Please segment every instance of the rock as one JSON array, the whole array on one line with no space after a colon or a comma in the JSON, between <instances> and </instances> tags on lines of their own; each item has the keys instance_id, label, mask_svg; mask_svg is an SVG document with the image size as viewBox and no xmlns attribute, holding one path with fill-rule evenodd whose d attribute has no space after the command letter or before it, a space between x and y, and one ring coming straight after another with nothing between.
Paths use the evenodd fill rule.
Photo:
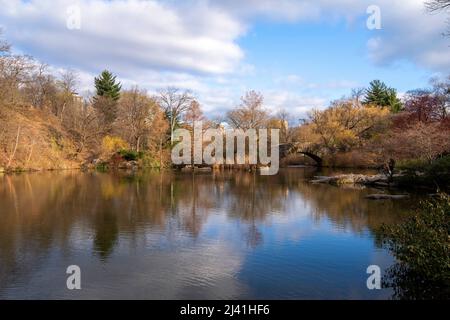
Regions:
<instances>
[{"instance_id":1,"label":"rock","mask_svg":"<svg viewBox=\"0 0 450 320\"><path fill-rule=\"evenodd\" d=\"M370 194L372 195L368 195L364 198L374 200L376 200L396 199L402 199L409 198L409 195L399 195L381 194Z\"/></svg>"},{"instance_id":2,"label":"rock","mask_svg":"<svg viewBox=\"0 0 450 320\"><path fill-rule=\"evenodd\" d=\"M389 183L385 182L375 182L374 185L376 186L383 187L387 187L391 186Z\"/></svg>"},{"instance_id":3,"label":"rock","mask_svg":"<svg viewBox=\"0 0 450 320\"><path fill-rule=\"evenodd\" d=\"M138 168L138 166L139 166L137 161L127 161L120 163L118 166L119 169L124 169L133 170Z\"/></svg>"},{"instance_id":4,"label":"rock","mask_svg":"<svg viewBox=\"0 0 450 320\"><path fill-rule=\"evenodd\" d=\"M332 177L329 177L317 176L314 178L316 178L315 180L311 180L311 183L317 184L322 183L330 183L336 178Z\"/></svg>"},{"instance_id":5,"label":"rock","mask_svg":"<svg viewBox=\"0 0 450 320\"><path fill-rule=\"evenodd\" d=\"M359 174L344 174L330 177L322 176L316 176L314 180L310 181L313 183L328 183L336 185L358 184L367 185L374 184L378 182L382 182L387 183L388 181L387 177L383 175L373 175L371 176Z\"/></svg>"}]
</instances>

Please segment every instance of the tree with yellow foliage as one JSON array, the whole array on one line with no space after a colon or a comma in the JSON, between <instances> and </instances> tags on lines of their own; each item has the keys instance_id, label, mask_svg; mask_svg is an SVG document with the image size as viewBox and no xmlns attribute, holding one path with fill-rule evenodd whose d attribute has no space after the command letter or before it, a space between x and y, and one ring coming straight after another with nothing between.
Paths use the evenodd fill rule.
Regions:
<instances>
[{"instance_id":1,"label":"tree with yellow foliage","mask_svg":"<svg viewBox=\"0 0 450 320\"><path fill-rule=\"evenodd\" d=\"M315 110L310 113L307 128L303 129L303 133L308 134L308 137L303 137L303 140L310 143L316 149L325 153L346 152L356 147L360 147L369 139L381 131L384 125L386 125L389 115L388 110L370 106L365 106L354 100L340 100L332 103L331 107L323 111Z\"/></svg>"}]
</instances>

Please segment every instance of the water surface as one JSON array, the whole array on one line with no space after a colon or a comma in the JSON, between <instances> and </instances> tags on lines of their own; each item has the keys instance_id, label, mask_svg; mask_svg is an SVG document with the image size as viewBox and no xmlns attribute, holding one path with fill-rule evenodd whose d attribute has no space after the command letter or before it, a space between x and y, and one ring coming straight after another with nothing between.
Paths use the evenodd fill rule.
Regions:
<instances>
[{"instance_id":1,"label":"water surface","mask_svg":"<svg viewBox=\"0 0 450 320\"><path fill-rule=\"evenodd\" d=\"M392 296L389 290L368 290L366 286L366 268L370 265L379 265L383 271L394 262L388 252L376 245L374 230L383 223L396 223L410 207L410 201L371 201L364 198L367 194L380 191L367 189L339 188L327 185L314 185L307 181L315 174L314 169L292 168L282 170L278 176L265 177L249 173L206 173L193 175L188 173L82 173L78 171L38 173L0 176L0 299L104 299L383 299ZM82 269L82 290L69 291L66 287L66 267L77 264Z\"/></svg>"}]
</instances>

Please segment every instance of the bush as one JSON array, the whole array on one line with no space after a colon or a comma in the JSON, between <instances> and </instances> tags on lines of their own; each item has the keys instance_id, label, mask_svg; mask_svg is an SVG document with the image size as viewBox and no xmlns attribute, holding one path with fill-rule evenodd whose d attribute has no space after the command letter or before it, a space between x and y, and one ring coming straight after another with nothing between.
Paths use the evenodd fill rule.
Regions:
<instances>
[{"instance_id":1,"label":"bush","mask_svg":"<svg viewBox=\"0 0 450 320\"><path fill-rule=\"evenodd\" d=\"M421 159L410 159L406 160L402 160L398 161L397 166L398 169L403 170L409 172L414 172L418 170L421 170L429 164L430 163L426 161Z\"/></svg>"},{"instance_id":2,"label":"bush","mask_svg":"<svg viewBox=\"0 0 450 320\"><path fill-rule=\"evenodd\" d=\"M437 159L428 166L425 169L425 171L426 175L434 177L447 177L447 181L449 181L450 179L450 155L448 155Z\"/></svg>"},{"instance_id":3,"label":"bush","mask_svg":"<svg viewBox=\"0 0 450 320\"><path fill-rule=\"evenodd\" d=\"M141 159L140 158L140 163L142 167L147 168L155 168L162 169L159 157L157 158L156 158L149 153L145 153ZM164 162L163 165L164 167Z\"/></svg>"},{"instance_id":4,"label":"bush","mask_svg":"<svg viewBox=\"0 0 450 320\"><path fill-rule=\"evenodd\" d=\"M102 162L100 163L95 166L95 170L99 171L100 172L107 172L108 170L108 163L104 162Z\"/></svg>"},{"instance_id":5,"label":"bush","mask_svg":"<svg viewBox=\"0 0 450 320\"><path fill-rule=\"evenodd\" d=\"M376 161L376 155L360 149L352 151L336 153L332 157L325 159L328 165L333 167L344 168L373 168L379 165Z\"/></svg>"},{"instance_id":6,"label":"bush","mask_svg":"<svg viewBox=\"0 0 450 320\"><path fill-rule=\"evenodd\" d=\"M450 299L450 239L449 235L450 227L450 197L442 193L438 199L422 202L420 208L407 220L403 224L381 227L381 234L383 243L394 255L397 259L398 263L389 269L383 281L384 286L393 288L396 299Z\"/></svg>"},{"instance_id":7,"label":"bush","mask_svg":"<svg viewBox=\"0 0 450 320\"><path fill-rule=\"evenodd\" d=\"M450 155L439 158L430 163L422 160L410 160L401 162L398 166L398 168L405 171L406 175L402 177L398 178L398 183L402 186L415 186L419 185L422 186L437 187L443 189L448 189L450 186Z\"/></svg>"},{"instance_id":8,"label":"bush","mask_svg":"<svg viewBox=\"0 0 450 320\"><path fill-rule=\"evenodd\" d=\"M144 156L144 153L130 150L120 150L118 153L124 160L129 161L136 161Z\"/></svg>"},{"instance_id":9,"label":"bush","mask_svg":"<svg viewBox=\"0 0 450 320\"><path fill-rule=\"evenodd\" d=\"M112 136L107 136L103 138L102 143L102 153L108 156L110 156L115 153L119 152L123 150L129 149L129 146L127 142L122 139L118 137Z\"/></svg>"}]
</instances>

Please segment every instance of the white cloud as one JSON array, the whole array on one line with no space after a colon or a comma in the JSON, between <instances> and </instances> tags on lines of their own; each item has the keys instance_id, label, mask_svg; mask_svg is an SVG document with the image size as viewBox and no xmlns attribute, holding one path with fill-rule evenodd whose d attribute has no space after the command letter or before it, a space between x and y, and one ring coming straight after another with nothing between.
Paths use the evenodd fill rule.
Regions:
<instances>
[{"instance_id":1,"label":"white cloud","mask_svg":"<svg viewBox=\"0 0 450 320\"><path fill-rule=\"evenodd\" d=\"M8 38L16 45L34 53L38 58L97 72L105 66L125 75L148 69L182 71L217 74L232 72L243 57L243 53L235 41L244 31L242 25L227 14L220 10L199 5L184 11L161 2L132 0L124 1L78 0L81 11L81 30L70 30L66 27L67 9L75 3L71 0L54 1L50 0L34 0L27 2L16 0L0 0L0 20L5 27Z\"/></svg>"},{"instance_id":2,"label":"white cloud","mask_svg":"<svg viewBox=\"0 0 450 320\"><path fill-rule=\"evenodd\" d=\"M442 36L445 31L447 26L446 21L447 17L445 13L435 14L430 14L425 11L423 0L393 1L381 1L380 8L381 8L382 26L383 30L380 32L374 32L374 36L368 40L367 45L369 55L373 62L380 64L389 64L398 61L405 60L409 60L417 65L427 68L446 72L450 72L450 58L449 49L450 43L449 39Z\"/></svg>"},{"instance_id":3,"label":"white cloud","mask_svg":"<svg viewBox=\"0 0 450 320\"><path fill-rule=\"evenodd\" d=\"M305 85L306 82L305 81L301 76L295 74L291 74L284 77L279 77L275 79L274 80L275 84L286 86L301 86Z\"/></svg>"},{"instance_id":4,"label":"white cloud","mask_svg":"<svg viewBox=\"0 0 450 320\"><path fill-rule=\"evenodd\" d=\"M321 109L326 107L329 100L323 97L319 97L304 95L300 95L289 91L277 90L270 90L263 93L265 97L265 105L269 110L277 112L277 110L284 109L294 116L303 117L307 116L307 112L313 109Z\"/></svg>"},{"instance_id":5,"label":"white cloud","mask_svg":"<svg viewBox=\"0 0 450 320\"><path fill-rule=\"evenodd\" d=\"M237 16L244 18L253 17L258 15L268 17L275 20L280 20L294 22L300 20L314 20L320 18L322 9L320 5L316 5L314 1L282 0L272 1L274 0L248 0L244 1L238 0L219 0L210 2L230 12Z\"/></svg>"},{"instance_id":6,"label":"white cloud","mask_svg":"<svg viewBox=\"0 0 450 320\"><path fill-rule=\"evenodd\" d=\"M189 1L185 2L169 1L116 0L112 1L98 0L29 0L0 0L0 21L6 28L8 37L15 45L31 51L40 58L97 72L104 64L123 73L146 69L151 69L215 74L235 71L245 55L236 41L245 34L253 18L258 16L292 22L305 21L316 21L327 22L342 19L353 22L358 17L366 17L366 8L374 2L370 0L303 0L253 0ZM441 36L446 27L446 14L426 14L422 0L379 0L376 4L380 7L383 31L375 31L368 45L369 54L375 63L387 63L401 59L408 59L427 68L450 68L450 56L448 52L448 40ZM75 3L79 3L81 10L81 30L66 29L67 9Z\"/></svg>"},{"instance_id":7,"label":"white cloud","mask_svg":"<svg viewBox=\"0 0 450 320\"><path fill-rule=\"evenodd\" d=\"M323 83L317 83L308 81L302 77L295 74L291 74L283 77L278 77L274 79L274 83L282 87L290 88L294 88L298 91L299 90L327 89L349 89L354 88L360 86L357 82L353 81L345 80L333 80Z\"/></svg>"}]
</instances>

